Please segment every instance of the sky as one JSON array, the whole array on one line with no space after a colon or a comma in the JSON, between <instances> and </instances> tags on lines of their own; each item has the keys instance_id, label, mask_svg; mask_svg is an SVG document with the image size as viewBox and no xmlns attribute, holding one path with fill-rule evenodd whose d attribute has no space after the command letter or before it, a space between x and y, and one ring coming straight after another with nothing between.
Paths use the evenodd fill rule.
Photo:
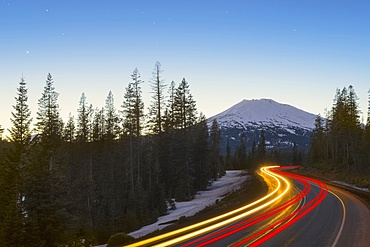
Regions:
<instances>
[{"instance_id":1,"label":"sky","mask_svg":"<svg viewBox=\"0 0 370 247\"><path fill-rule=\"evenodd\" d=\"M53 76L62 118L66 121L69 113L76 116L81 93L85 93L88 103L99 108L103 107L109 91L113 92L116 108L120 111L124 93L134 69L138 68L144 82L142 86L145 108L149 107L151 99L150 81L156 60L162 64L164 82L168 84L173 80L177 85L184 77L188 82L199 111L209 117L216 115L244 99L269 98L281 103L289 104L311 113L325 115L325 109L331 108L336 89L353 85L359 99L359 104L366 122L368 92L370 85L370 1L268 1L256 0L240 1L194 0L180 1L78 0L74 1L40 0L0 0L0 125L6 129L11 127L10 119L20 78L24 76L28 89L28 103L32 112L33 122L36 123L37 102L43 90L48 72Z\"/></svg>"}]
</instances>

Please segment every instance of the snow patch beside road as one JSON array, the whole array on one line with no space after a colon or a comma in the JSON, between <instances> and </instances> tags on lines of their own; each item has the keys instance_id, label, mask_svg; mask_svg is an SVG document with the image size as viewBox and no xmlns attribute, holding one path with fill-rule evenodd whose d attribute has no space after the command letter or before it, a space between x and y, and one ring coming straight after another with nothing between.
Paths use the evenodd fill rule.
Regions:
<instances>
[{"instance_id":1,"label":"snow patch beside road","mask_svg":"<svg viewBox=\"0 0 370 247\"><path fill-rule=\"evenodd\" d=\"M361 188L354 185L350 184L340 181L331 181L331 182L343 185L349 187L360 190L370 193L370 190L367 188Z\"/></svg>"},{"instance_id":2,"label":"snow patch beside road","mask_svg":"<svg viewBox=\"0 0 370 247\"><path fill-rule=\"evenodd\" d=\"M129 235L135 238L139 238L157 230L160 230L169 225L170 224L162 224L164 223L173 221L177 220L182 216L186 216L186 217L194 215L208 206L215 204L216 200L221 200L228 193L236 190L240 188L243 182L244 182L251 177L248 176L246 171L236 170L229 170L231 171L226 171L226 175L215 181L204 191L200 191L196 194L194 199L190 201L184 202L176 202L176 210L169 210L167 215L159 217L157 222L153 224L145 226L138 230L133 232L129 233Z\"/></svg>"}]
</instances>

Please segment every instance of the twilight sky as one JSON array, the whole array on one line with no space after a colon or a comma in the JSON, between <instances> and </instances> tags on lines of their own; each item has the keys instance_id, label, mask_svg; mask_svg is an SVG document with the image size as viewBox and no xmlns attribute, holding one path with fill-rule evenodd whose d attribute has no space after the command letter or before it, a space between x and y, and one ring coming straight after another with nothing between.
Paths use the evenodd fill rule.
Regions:
<instances>
[{"instance_id":1,"label":"twilight sky","mask_svg":"<svg viewBox=\"0 0 370 247\"><path fill-rule=\"evenodd\" d=\"M124 93L132 72L137 67L144 81L142 85L145 107L149 107L151 98L149 82L156 61L161 61L165 82L169 84L173 80L178 84L184 76L188 82L199 111L210 117L245 99L271 98L281 103L286 103L315 114L324 114L324 109L331 107L336 89L352 84L360 100L360 106L366 120L367 92L370 87L370 1L265 1L249 0L237 1L195 0L180 1L100 0L53 1L49 0L0 0L0 126L10 128L10 119L20 78L23 74L27 82L29 103L35 123L37 100L41 97L47 74L51 73L54 79L62 116L65 121L70 111L75 116L81 94L85 92L88 102L99 108L103 107L109 91L113 93L117 110L121 108Z\"/></svg>"}]
</instances>

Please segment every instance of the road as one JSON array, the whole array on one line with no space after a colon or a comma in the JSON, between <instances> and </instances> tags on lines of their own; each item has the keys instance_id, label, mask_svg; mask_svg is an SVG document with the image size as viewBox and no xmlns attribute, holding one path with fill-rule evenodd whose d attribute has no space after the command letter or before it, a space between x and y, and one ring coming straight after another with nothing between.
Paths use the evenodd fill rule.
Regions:
<instances>
[{"instance_id":1,"label":"road","mask_svg":"<svg viewBox=\"0 0 370 247\"><path fill-rule=\"evenodd\" d=\"M370 245L370 211L360 200L348 192L333 186L328 186L329 192L323 201L312 212L278 235L260 246L297 246L301 247L308 246L315 246L358 247ZM313 191L309 196L311 197L318 192L319 188L315 187Z\"/></svg>"},{"instance_id":2,"label":"road","mask_svg":"<svg viewBox=\"0 0 370 247\"><path fill-rule=\"evenodd\" d=\"M185 228L136 243L131 246L266 246L369 246L370 240L370 210L351 194L338 188L328 186L320 181L284 171L284 167L266 167L261 169L260 174L267 183L269 190L266 196L239 209Z\"/></svg>"}]
</instances>

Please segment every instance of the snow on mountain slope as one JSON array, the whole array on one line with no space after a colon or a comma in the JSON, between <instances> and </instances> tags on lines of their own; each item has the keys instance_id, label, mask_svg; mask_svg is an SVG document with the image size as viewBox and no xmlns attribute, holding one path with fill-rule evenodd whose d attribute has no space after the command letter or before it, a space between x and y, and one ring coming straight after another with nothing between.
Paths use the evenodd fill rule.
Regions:
<instances>
[{"instance_id":1,"label":"snow on mountain slope","mask_svg":"<svg viewBox=\"0 0 370 247\"><path fill-rule=\"evenodd\" d=\"M314 122L316 115L304 111L286 104L281 104L271 99L260 99L258 100L255 99L251 100L244 100L224 111L210 118L210 122L216 119L221 127L231 127L237 125L241 127L247 125L280 126L278 127L291 126L298 127L303 129L310 130L314 127Z\"/></svg>"},{"instance_id":2,"label":"snow on mountain slope","mask_svg":"<svg viewBox=\"0 0 370 247\"><path fill-rule=\"evenodd\" d=\"M300 149L309 149L311 132L314 126L316 115L307 112L286 104L282 104L270 99L244 100L224 111L212 117L207 120L210 127L214 119L217 120L221 130L221 144L220 149L223 154L228 144L233 152L240 144L241 136L242 132L246 137L246 144L247 150L251 150L254 143L258 143L260 138L260 134L264 131L267 149L290 149L295 145Z\"/></svg>"}]
</instances>

